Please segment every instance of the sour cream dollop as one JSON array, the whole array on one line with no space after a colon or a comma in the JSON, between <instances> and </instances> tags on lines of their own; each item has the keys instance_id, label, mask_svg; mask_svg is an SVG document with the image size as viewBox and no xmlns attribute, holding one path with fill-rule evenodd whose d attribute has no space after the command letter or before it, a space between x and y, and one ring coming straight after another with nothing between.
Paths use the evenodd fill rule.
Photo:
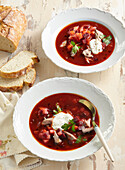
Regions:
<instances>
[{"instance_id":1,"label":"sour cream dollop","mask_svg":"<svg viewBox=\"0 0 125 170\"><path fill-rule=\"evenodd\" d=\"M89 42L91 43L89 44L93 54L97 54L103 51L102 48L102 42L98 39L93 39Z\"/></svg>"},{"instance_id":2,"label":"sour cream dollop","mask_svg":"<svg viewBox=\"0 0 125 170\"><path fill-rule=\"evenodd\" d=\"M65 125L63 124L70 122L68 121L73 119L73 117L68 113L61 112L57 114L56 114L53 120L53 121L52 125L53 129L57 130L58 128L63 129L61 127L63 126L61 125Z\"/></svg>"}]
</instances>

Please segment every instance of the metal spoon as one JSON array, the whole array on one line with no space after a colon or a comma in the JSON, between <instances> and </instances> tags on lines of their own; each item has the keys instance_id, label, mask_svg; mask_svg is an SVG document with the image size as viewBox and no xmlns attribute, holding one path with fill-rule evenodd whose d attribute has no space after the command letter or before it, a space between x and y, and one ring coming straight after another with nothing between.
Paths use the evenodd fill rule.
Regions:
<instances>
[{"instance_id":1,"label":"metal spoon","mask_svg":"<svg viewBox=\"0 0 125 170\"><path fill-rule=\"evenodd\" d=\"M95 131L99 139L102 144L102 145L107 153L111 161L114 162L114 159L106 142L99 127L95 122L95 118L96 112L95 108L92 103L86 100L82 99L80 100L79 101L79 102L85 105L92 113L92 123Z\"/></svg>"}]
</instances>

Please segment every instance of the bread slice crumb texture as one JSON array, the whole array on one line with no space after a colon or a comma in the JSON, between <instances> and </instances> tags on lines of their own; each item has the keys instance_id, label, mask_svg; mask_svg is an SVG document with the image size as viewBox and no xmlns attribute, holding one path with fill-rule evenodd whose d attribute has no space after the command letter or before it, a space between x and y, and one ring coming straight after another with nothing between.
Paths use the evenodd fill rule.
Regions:
<instances>
[{"instance_id":1,"label":"bread slice crumb texture","mask_svg":"<svg viewBox=\"0 0 125 170\"><path fill-rule=\"evenodd\" d=\"M16 78L21 76L28 72L36 62L39 62L39 60L37 56L33 53L29 51L22 51L19 53L11 59L4 65L0 68L0 76L4 77L5 78Z\"/></svg>"},{"instance_id":2,"label":"bread slice crumb texture","mask_svg":"<svg viewBox=\"0 0 125 170\"><path fill-rule=\"evenodd\" d=\"M34 68L32 68L28 73L18 78L8 79L9 78L4 78L0 77L0 90L3 91L17 91L23 88L23 85L26 84L29 86L32 86L34 84L36 76L36 72Z\"/></svg>"}]
</instances>

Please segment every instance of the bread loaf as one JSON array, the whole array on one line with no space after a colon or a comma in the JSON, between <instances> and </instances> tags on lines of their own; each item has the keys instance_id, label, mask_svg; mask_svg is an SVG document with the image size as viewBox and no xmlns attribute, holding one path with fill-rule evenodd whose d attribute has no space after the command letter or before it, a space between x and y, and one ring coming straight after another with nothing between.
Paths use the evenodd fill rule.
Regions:
<instances>
[{"instance_id":1,"label":"bread loaf","mask_svg":"<svg viewBox=\"0 0 125 170\"><path fill-rule=\"evenodd\" d=\"M24 84L26 84L30 87L34 84L36 76L36 72L34 68L32 68L28 73L20 77L12 79L4 78L0 77L0 90L4 92L11 91L18 91L22 89Z\"/></svg>"},{"instance_id":2,"label":"bread loaf","mask_svg":"<svg viewBox=\"0 0 125 170\"><path fill-rule=\"evenodd\" d=\"M39 62L39 58L32 52L28 51L22 51L19 53L11 59L5 64L0 68L0 76L6 78L16 78L25 74L31 69L34 64Z\"/></svg>"},{"instance_id":3,"label":"bread loaf","mask_svg":"<svg viewBox=\"0 0 125 170\"><path fill-rule=\"evenodd\" d=\"M22 11L19 11L18 9L10 7L5 6L0 6L0 50L9 52L11 53L15 51L24 32L26 28L26 18Z\"/></svg>"}]
</instances>

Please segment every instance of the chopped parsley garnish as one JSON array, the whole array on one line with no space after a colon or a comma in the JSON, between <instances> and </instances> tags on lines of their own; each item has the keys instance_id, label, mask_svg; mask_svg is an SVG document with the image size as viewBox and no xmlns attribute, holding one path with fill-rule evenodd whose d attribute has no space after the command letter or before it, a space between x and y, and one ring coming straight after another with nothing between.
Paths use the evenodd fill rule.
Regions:
<instances>
[{"instance_id":1,"label":"chopped parsley garnish","mask_svg":"<svg viewBox=\"0 0 125 170\"><path fill-rule=\"evenodd\" d=\"M107 37L108 40L111 40L112 38L111 34L110 36Z\"/></svg>"},{"instance_id":2,"label":"chopped parsley garnish","mask_svg":"<svg viewBox=\"0 0 125 170\"><path fill-rule=\"evenodd\" d=\"M56 115L58 113L57 110L53 110L53 111Z\"/></svg>"},{"instance_id":3,"label":"chopped parsley garnish","mask_svg":"<svg viewBox=\"0 0 125 170\"><path fill-rule=\"evenodd\" d=\"M85 138L81 140L86 141L88 140Z\"/></svg>"},{"instance_id":4,"label":"chopped parsley garnish","mask_svg":"<svg viewBox=\"0 0 125 170\"><path fill-rule=\"evenodd\" d=\"M78 46L76 46L80 49L82 47Z\"/></svg>"},{"instance_id":5,"label":"chopped parsley garnish","mask_svg":"<svg viewBox=\"0 0 125 170\"><path fill-rule=\"evenodd\" d=\"M68 125L66 122L64 125L63 124L61 128L65 130L68 130L71 126L71 129L74 133L76 131L75 128L75 122L72 120L74 119L70 120L69 121Z\"/></svg>"},{"instance_id":6,"label":"chopped parsley garnish","mask_svg":"<svg viewBox=\"0 0 125 170\"><path fill-rule=\"evenodd\" d=\"M110 43L111 38L112 40L112 36L111 35L105 38L103 38L103 41L106 45L107 47Z\"/></svg>"},{"instance_id":7,"label":"chopped parsley garnish","mask_svg":"<svg viewBox=\"0 0 125 170\"><path fill-rule=\"evenodd\" d=\"M77 46L77 43L76 45L74 41L71 41L72 46L73 45L71 53L71 56L73 56L78 52L81 47L79 46Z\"/></svg>"},{"instance_id":8,"label":"chopped parsley garnish","mask_svg":"<svg viewBox=\"0 0 125 170\"><path fill-rule=\"evenodd\" d=\"M74 119L68 121L72 124L74 124L76 123L72 120Z\"/></svg>"},{"instance_id":9,"label":"chopped parsley garnish","mask_svg":"<svg viewBox=\"0 0 125 170\"><path fill-rule=\"evenodd\" d=\"M85 138L82 139L83 136L82 135L78 136L78 137L75 143L81 143L83 141L87 141L87 139Z\"/></svg>"},{"instance_id":10,"label":"chopped parsley garnish","mask_svg":"<svg viewBox=\"0 0 125 170\"><path fill-rule=\"evenodd\" d=\"M101 37L100 38L102 39L106 36L103 34L99 36Z\"/></svg>"},{"instance_id":11,"label":"chopped parsley garnish","mask_svg":"<svg viewBox=\"0 0 125 170\"><path fill-rule=\"evenodd\" d=\"M57 110L54 110L52 111L56 114L62 111L62 110L58 103L56 103L56 106Z\"/></svg>"},{"instance_id":12,"label":"chopped parsley garnish","mask_svg":"<svg viewBox=\"0 0 125 170\"><path fill-rule=\"evenodd\" d=\"M73 132L77 131L75 129L75 124L73 124L71 129L72 129Z\"/></svg>"},{"instance_id":13,"label":"chopped parsley garnish","mask_svg":"<svg viewBox=\"0 0 125 170\"><path fill-rule=\"evenodd\" d=\"M58 113L59 112L63 111L62 110L59 105L58 102L56 105Z\"/></svg>"},{"instance_id":14,"label":"chopped parsley garnish","mask_svg":"<svg viewBox=\"0 0 125 170\"><path fill-rule=\"evenodd\" d=\"M78 136L78 137L75 143L80 143L82 139L82 135Z\"/></svg>"},{"instance_id":15,"label":"chopped parsley garnish","mask_svg":"<svg viewBox=\"0 0 125 170\"><path fill-rule=\"evenodd\" d=\"M71 43L74 47L76 45L74 41L71 41Z\"/></svg>"},{"instance_id":16,"label":"chopped parsley garnish","mask_svg":"<svg viewBox=\"0 0 125 170\"><path fill-rule=\"evenodd\" d=\"M70 126L71 128L71 124L64 123L66 124L62 125L62 127L61 128L65 130L65 131L69 129Z\"/></svg>"}]
</instances>

